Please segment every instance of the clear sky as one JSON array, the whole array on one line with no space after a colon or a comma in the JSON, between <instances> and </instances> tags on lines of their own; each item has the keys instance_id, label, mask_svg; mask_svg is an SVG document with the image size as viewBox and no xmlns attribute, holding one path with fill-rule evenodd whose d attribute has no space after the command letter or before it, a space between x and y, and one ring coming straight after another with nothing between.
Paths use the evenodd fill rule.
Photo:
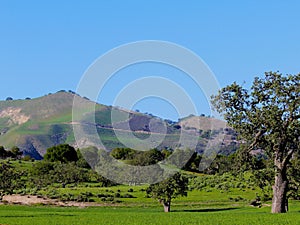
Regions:
<instances>
[{"instance_id":1,"label":"clear sky","mask_svg":"<svg viewBox=\"0 0 300 225\"><path fill-rule=\"evenodd\" d=\"M266 71L279 71L283 73L300 73L300 1L278 1L274 0L252 1L214 1L158 1L154 0L148 1L55 1L27 1L1 0L0 5L0 74L1 78L0 99L6 99L9 95L15 99L30 97L34 98L63 89L68 90L75 90L81 77L91 63L100 56L111 49L129 42L144 40L162 40L176 43L191 50L201 57L215 74L222 87L235 81L249 84L255 76L261 76ZM176 119L176 109L156 99L146 99L135 106L143 112L149 112L167 118ZM120 75L99 101L109 105L113 103L114 96L129 81ZM204 98L197 99L197 91L193 92L192 84L183 81L183 88L188 90L200 113L209 114L207 107L200 108L206 104ZM138 70L142 75L154 73L148 65ZM162 73L171 80L175 71L162 68Z\"/></svg>"}]
</instances>

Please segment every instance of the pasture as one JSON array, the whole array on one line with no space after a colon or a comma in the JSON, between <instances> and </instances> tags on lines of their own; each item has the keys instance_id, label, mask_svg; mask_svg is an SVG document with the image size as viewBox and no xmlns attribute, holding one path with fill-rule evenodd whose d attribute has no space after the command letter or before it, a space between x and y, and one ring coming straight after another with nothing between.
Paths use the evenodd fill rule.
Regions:
<instances>
[{"instance_id":1,"label":"pasture","mask_svg":"<svg viewBox=\"0 0 300 225\"><path fill-rule=\"evenodd\" d=\"M187 197L182 197L173 200L170 213L164 213L161 205L156 201L150 198L146 198L142 187L115 186L110 188L69 188L57 190L60 192L77 192L88 191L96 193L109 191L117 193L128 193L128 188L133 188L133 192L129 192L136 198L122 198L122 203L117 203L97 202L89 203L84 207L69 207L37 205L28 206L20 205L0 205L0 224L15 225L77 225L96 225L103 224L107 225L126 224L132 225L177 224L226 224L235 225L246 224L276 224L299 224L300 218L300 201L290 201L290 211L286 214L281 214L275 215L270 213L270 206L268 201L260 208L249 206L249 199L253 199L256 195L256 191L249 191L233 190L225 193L215 190L209 192L194 190L189 192ZM100 206L87 206L90 204L100 204Z\"/></svg>"},{"instance_id":2,"label":"pasture","mask_svg":"<svg viewBox=\"0 0 300 225\"><path fill-rule=\"evenodd\" d=\"M85 208L63 207L38 206L0 205L0 224L19 225L71 225L97 225L101 224L110 225L122 224L137 225L143 224L147 225L162 224L227 224L233 225L252 224L271 224L275 225L292 224L299 224L300 218L300 203L292 203L292 209L289 213L276 215L270 214L270 207L255 208L249 207L235 207L231 205L210 207L200 206L194 207L175 205L171 213L163 213L161 207L116 207L112 206L108 207L89 207Z\"/></svg>"}]
</instances>

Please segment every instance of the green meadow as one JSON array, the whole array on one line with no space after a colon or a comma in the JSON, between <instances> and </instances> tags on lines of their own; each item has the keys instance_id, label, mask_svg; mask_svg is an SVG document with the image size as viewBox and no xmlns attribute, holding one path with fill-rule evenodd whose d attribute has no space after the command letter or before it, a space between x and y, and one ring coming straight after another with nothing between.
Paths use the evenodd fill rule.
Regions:
<instances>
[{"instance_id":1,"label":"green meadow","mask_svg":"<svg viewBox=\"0 0 300 225\"><path fill-rule=\"evenodd\" d=\"M88 207L84 208L70 207L34 206L4 205L0 206L0 224L19 225L62 225L66 224L95 225L104 224L108 225L123 224L135 225L146 224L226 224L250 224L276 224L280 225L287 224L299 224L300 218L300 206L299 202L292 202L290 212L283 214L277 214L275 215L270 213L270 207L255 208L247 206L237 206L233 204L213 204L209 205L204 204L194 205L190 205L187 201L185 205L179 204L174 204L172 213L166 213L162 212L162 208L158 206L131 206Z\"/></svg>"},{"instance_id":2,"label":"green meadow","mask_svg":"<svg viewBox=\"0 0 300 225\"><path fill-rule=\"evenodd\" d=\"M285 214L271 214L271 199L259 188L255 184L252 179L250 172L245 172L242 177L226 173L222 175L207 175L183 171L184 174L190 178L189 189L187 197L179 197L172 200L171 209L171 213L164 213L163 208L157 200L148 197L146 191L148 185L137 186L119 185L107 187L102 187L100 182L84 182L77 184L72 183L67 185L63 188L60 183L54 183L46 187L38 189L34 187L17 190L15 193L22 196L33 195L43 198L45 197L63 202L75 201L80 202L80 207L68 206L44 205L39 203L32 205L27 205L9 204L3 200L0 206L0 225L50 225L54 224L61 225L68 224L77 225L119 224L123 225L142 224L247 224L299 224L300 220L300 201L292 200L289 201L289 212ZM20 170L28 170L37 162L16 161L10 163ZM261 207L256 207L250 206L250 202L258 197L261 197L262 201Z\"/></svg>"},{"instance_id":3,"label":"green meadow","mask_svg":"<svg viewBox=\"0 0 300 225\"><path fill-rule=\"evenodd\" d=\"M264 202L261 208L249 206L250 200L255 198L259 190L232 188L226 192L214 188L210 189L196 190L189 191L187 197L180 197L173 200L170 213L164 213L161 205L155 199L147 198L145 190L146 186L130 186L122 185L110 187L99 187L95 184L82 184L76 187L54 188L56 195L63 196L69 194L76 195L84 193L91 193L91 197L92 201L81 207L57 206L53 206L37 204L29 206L21 205L0 205L0 224L15 225L65 225L63 224L97 225L101 224L110 225L121 224L119 225L162 224L231 224L252 224L299 224L300 218L300 201L290 201L290 211L285 214L271 214L270 202ZM117 192L121 197L128 193L132 196L128 198L124 197L114 199L120 201L108 202L104 202L95 196L106 193L115 196ZM41 195L44 193L49 195L49 191L44 190L38 193ZM99 206L92 206L89 204L96 204Z\"/></svg>"}]
</instances>

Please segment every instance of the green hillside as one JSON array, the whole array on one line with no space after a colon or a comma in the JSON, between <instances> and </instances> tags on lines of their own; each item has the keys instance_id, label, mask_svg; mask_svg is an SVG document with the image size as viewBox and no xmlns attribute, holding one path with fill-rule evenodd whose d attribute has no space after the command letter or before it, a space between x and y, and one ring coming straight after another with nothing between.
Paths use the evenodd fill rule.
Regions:
<instances>
[{"instance_id":1,"label":"green hillside","mask_svg":"<svg viewBox=\"0 0 300 225\"><path fill-rule=\"evenodd\" d=\"M71 124L72 118L72 107L74 95L71 93L63 92L59 92L55 94L50 94L39 98L22 100L0 101L0 144L8 148L16 145L28 154L36 158L40 158L45 152L48 147L65 142L72 139L72 128Z\"/></svg>"},{"instance_id":2,"label":"green hillside","mask_svg":"<svg viewBox=\"0 0 300 225\"><path fill-rule=\"evenodd\" d=\"M72 111L74 96L79 104L76 110L79 115L79 119L78 124L84 124L86 131L96 128L102 142L107 149L111 149L124 146L115 135L115 128L128 142L133 141L129 134L133 132L136 137L140 139L148 138L151 134L159 138L162 134L166 133L163 143L160 144L159 148L177 148L181 132L185 132L191 139L200 136L196 149L200 152L209 137L203 135L203 132L208 131L212 126L208 125L213 122L217 124L217 129L220 129L221 121L215 119L201 118L201 125L195 123L195 117L191 118L187 118L178 123L170 121L165 121L151 115L128 111L121 109L94 103L71 92L60 91L56 93L33 99L0 101L0 145L10 149L13 146L17 146L26 154L38 159L42 157L47 148L57 144L66 143L76 146L73 130L72 117ZM161 131L160 126L164 121L166 125L166 132ZM111 121L111 114L113 110L114 122ZM199 130L202 132L202 136L200 135ZM151 123L151 132L149 127Z\"/></svg>"}]
</instances>

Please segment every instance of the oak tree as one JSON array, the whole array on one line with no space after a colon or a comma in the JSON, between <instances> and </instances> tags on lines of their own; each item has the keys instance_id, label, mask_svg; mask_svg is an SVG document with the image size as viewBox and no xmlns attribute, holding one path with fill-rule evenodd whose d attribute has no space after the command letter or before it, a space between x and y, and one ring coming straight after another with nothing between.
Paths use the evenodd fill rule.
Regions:
<instances>
[{"instance_id":1,"label":"oak tree","mask_svg":"<svg viewBox=\"0 0 300 225\"><path fill-rule=\"evenodd\" d=\"M225 119L231 127L235 129L247 146L245 150L249 151L254 150L262 150L273 162L275 170L275 179L273 189L272 213L282 213L287 211L287 194L289 182L287 172L291 159L295 153L299 152L300 144L300 74L294 75L283 75L278 72L266 72L263 78L255 78L249 91L246 89L234 82L234 83L223 88L219 92L216 96L212 96L212 103L217 111L223 114Z\"/></svg>"},{"instance_id":2,"label":"oak tree","mask_svg":"<svg viewBox=\"0 0 300 225\"><path fill-rule=\"evenodd\" d=\"M171 200L179 196L187 196L188 182L188 178L187 178L183 176L178 172L171 177L161 182L155 184L151 184L147 189L146 191L148 195L149 196L153 198L158 200L163 206L165 212L170 212Z\"/></svg>"},{"instance_id":3,"label":"oak tree","mask_svg":"<svg viewBox=\"0 0 300 225\"><path fill-rule=\"evenodd\" d=\"M76 161L78 160L78 156L76 150L71 146L67 144L62 144L48 148L45 155L44 154L44 159L51 162L60 162L64 163Z\"/></svg>"}]
</instances>

